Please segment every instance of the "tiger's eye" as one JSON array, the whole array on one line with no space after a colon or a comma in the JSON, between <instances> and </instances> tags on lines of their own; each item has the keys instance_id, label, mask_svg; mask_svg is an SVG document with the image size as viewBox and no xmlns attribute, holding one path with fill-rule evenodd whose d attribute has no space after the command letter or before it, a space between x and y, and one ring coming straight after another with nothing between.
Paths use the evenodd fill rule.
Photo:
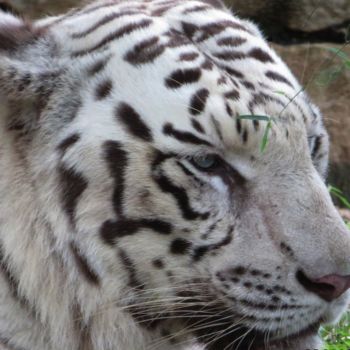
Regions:
<instances>
[{"instance_id":1,"label":"tiger's eye","mask_svg":"<svg viewBox=\"0 0 350 350\"><path fill-rule=\"evenodd\" d=\"M217 164L218 163L217 156L215 155L207 154L209 155L205 155L193 157L192 162L193 160L194 165L199 168L205 170L210 170L214 168Z\"/></svg>"}]
</instances>

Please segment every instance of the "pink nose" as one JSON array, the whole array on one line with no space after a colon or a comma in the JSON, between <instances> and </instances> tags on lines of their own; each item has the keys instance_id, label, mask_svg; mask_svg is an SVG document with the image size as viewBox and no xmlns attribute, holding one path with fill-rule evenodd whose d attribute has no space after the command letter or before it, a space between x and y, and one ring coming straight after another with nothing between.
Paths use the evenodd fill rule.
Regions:
<instances>
[{"instance_id":1,"label":"pink nose","mask_svg":"<svg viewBox=\"0 0 350 350\"><path fill-rule=\"evenodd\" d=\"M344 292L350 288L350 275L346 276L343 276L335 274L327 275L320 278L315 279L311 279L306 276L303 272L299 270L296 277L301 285L307 290L316 294L323 299L329 302L334 300L341 296Z\"/></svg>"}]
</instances>

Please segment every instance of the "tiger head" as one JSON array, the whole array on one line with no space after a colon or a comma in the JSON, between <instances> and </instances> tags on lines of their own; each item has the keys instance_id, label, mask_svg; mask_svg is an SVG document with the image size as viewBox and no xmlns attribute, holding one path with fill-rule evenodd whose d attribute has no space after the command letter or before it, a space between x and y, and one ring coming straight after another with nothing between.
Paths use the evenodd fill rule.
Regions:
<instances>
[{"instance_id":1,"label":"tiger head","mask_svg":"<svg viewBox=\"0 0 350 350\"><path fill-rule=\"evenodd\" d=\"M332 203L325 184L328 156L328 138L319 112L282 61L268 45L255 26L232 15L215 1L179 1L99 2L64 15L29 24L7 13L0 16L1 135L0 140L0 241L7 265L19 287L17 292L35 312L53 349L67 338L72 349L79 349L67 326L74 324L92 349L109 349L108 344L119 344L120 349L141 349L146 342L153 349L179 349L187 339L194 339L209 349L301 349L318 347L316 334L320 324L336 321L345 309L349 299L350 275L350 235ZM79 323L73 311L79 308Z\"/></svg>"}]
</instances>

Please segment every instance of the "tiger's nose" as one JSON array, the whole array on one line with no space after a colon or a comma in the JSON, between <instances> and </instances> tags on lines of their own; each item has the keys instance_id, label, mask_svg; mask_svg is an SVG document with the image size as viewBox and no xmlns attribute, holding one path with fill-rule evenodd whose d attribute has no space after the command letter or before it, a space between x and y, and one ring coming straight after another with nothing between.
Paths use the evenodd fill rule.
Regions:
<instances>
[{"instance_id":1,"label":"tiger's nose","mask_svg":"<svg viewBox=\"0 0 350 350\"><path fill-rule=\"evenodd\" d=\"M316 294L323 299L329 302L334 300L341 296L342 294L350 288L350 275L346 276L336 275L338 274L332 274L321 277L322 278L312 279L308 278L300 269L296 274L297 279L302 286L307 290Z\"/></svg>"}]
</instances>

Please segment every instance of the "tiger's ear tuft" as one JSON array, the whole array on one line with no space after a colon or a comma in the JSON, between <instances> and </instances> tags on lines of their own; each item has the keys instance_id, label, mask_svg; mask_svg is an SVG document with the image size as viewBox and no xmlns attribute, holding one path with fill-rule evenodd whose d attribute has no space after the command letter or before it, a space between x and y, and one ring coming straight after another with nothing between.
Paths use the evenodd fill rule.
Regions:
<instances>
[{"instance_id":1,"label":"tiger's ear tuft","mask_svg":"<svg viewBox=\"0 0 350 350\"><path fill-rule=\"evenodd\" d=\"M7 13L8 13L19 16L19 12L11 5L6 1L0 1L0 12Z\"/></svg>"},{"instance_id":2,"label":"tiger's ear tuft","mask_svg":"<svg viewBox=\"0 0 350 350\"><path fill-rule=\"evenodd\" d=\"M2 52L10 53L27 44L34 41L40 37L39 31L34 29L30 22L18 16L16 11L9 5L5 2L0 2L0 54L4 53Z\"/></svg>"},{"instance_id":3,"label":"tiger's ear tuft","mask_svg":"<svg viewBox=\"0 0 350 350\"><path fill-rule=\"evenodd\" d=\"M0 1L0 98L7 100L32 100L40 96L46 95L52 88L53 83L56 79L59 73L57 67L52 68L52 61L48 56L47 49L44 44L40 44L40 38L44 37L43 30L36 28L28 21L14 15L12 10L9 9ZM37 55L27 52L27 48L38 46Z\"/></svg>"}]
</instances>

